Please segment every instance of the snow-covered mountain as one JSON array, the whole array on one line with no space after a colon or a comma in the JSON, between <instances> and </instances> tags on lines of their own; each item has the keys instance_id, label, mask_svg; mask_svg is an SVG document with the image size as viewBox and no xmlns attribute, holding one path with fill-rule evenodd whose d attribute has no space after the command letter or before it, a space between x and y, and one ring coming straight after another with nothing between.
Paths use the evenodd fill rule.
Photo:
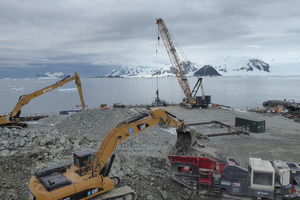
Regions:
<instances>
[{"instance_id":1,"label":"snow-covered mountain","mask_svg":"<svg viewBox=\"0 0 300 200\"><path fill-rule=\"evenodd\" d=\"M161 76L166 77L171 76L175 76L174 71L172 66L168 66L156 69L151 67L141 66L137 66L139 67L124 67L119 70L114 70L109 74L105 76L110 77L118 76L125 77L146 77ZM193 76L194 74L199 68L196 64L189 61L187 62L182 62L183 66L184 69L187 76Z\"/></svg>"},{"instance_id":2,"label":"snow-covered mountain","mask_svg":"<svg viewBox=\"0 0 300 200\"><path fill-rule=\"evenodd\" d=\"M153 70L151 74L153 76L173 76L175 75L174 70L172 66L166 66L168 67ZM186 75L189 76L193 76L196 71L198 70L198 66L196 64L189 61L185 62L184 60L182 63L182 65L183 67Z\"/></svg>"},{"instance_id":3,"label":"snow-covered mountain","mask_svg":"<svg viewBox=\"0 0 300 200\"><path fill-rule=\"evenodd\" d=\"M219 58L212 60L208 61L203 64L188 62L183 62L183 66L185 70L186 76L218 76L218 74L225 76L265 76L274 75L278 76L291 75L300 75L300 62L280 63L270 62L268 63L262 60L257 58L245 57L238 57L226 56L228 57ZM106 76L136 77L149 77L160 76L162 77L175 76L173 69L170 65L161 68L157 68L141 66L135 67L124 67L119 70L114 70Z\"/></svg>"},{"instance_id":4,"label":"snow-covered mountain","mask_svg":"<svg viewBox=\"0 0 300 200\"><path fill-rule=\"evenodd\" d=\"M55 72L53 73L48 72L41 74L37 74L36 77L39 78L55 79L58 78L60 79L66 77L67 75L62 72Z\"/></svg>"},{"instance_id":5,"label":"snow-covered mountain","mask_svg":"<svg viewBox=\"0 0 300 200\"><path fill-rule=\"evenodd\" d=\"M117 76L124 77L151 77L151 74L153 70L153 68L144 66L130 67L126 67L122 67L122 68L118 70L115 69L110 73L105 76L109 77L113 77Z\"/></svg>"},{"instance_id":6,"label":"snow-covered mountain","mask_svg":"<svg viewBox=\"0 0 300 200\"><path fill-rule=\"evenodd\" d=\"M245 75L249 76L254 75L262 75L260 76L268 75L269 72L270 74L270 65L265 62L261 60L256 58L242 57L231 57L227 56L229 57L216 59L212 61L210 61L210 65L212 65L221 75L228 76Z\"/></svg>"}]
</instances>

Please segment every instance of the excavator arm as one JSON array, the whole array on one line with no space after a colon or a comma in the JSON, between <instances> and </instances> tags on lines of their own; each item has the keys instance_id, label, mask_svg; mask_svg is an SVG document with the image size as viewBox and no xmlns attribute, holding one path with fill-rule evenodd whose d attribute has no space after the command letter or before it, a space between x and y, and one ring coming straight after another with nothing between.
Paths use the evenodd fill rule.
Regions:
<instances>
[{"instance_id":1,"label":"excavator arm","mask_svg":"<svg viewBox=\"0 0 300 200\"><path fill-rule=\"evenodd\" d=\"M189 138L191 137L189 132L186 132L186 126L183 120L177 118L173 115L161 109L154 109L156 110L151 110L149 114L143 114L126 121L120 123L107 134L103 140L98 150L94 156L94 158L90 166L89 171L92 171L93 175L96 173L102 173L106 174L103 169L107 163L108 160L120 144L130 137L131 137L140 132L158 124L163 125L168 125L177 129L177 132L184 134Z\"/></svg>"},{"instance_id":2,"label":"excavator arm","mask_svg":"<svg viewBox=\"0 0 300 200\"><path fill-rule=\"evenodd\" d=\"M110 178L109 173L116 155L116 151L119 145L127 139L157 124L164 125L168 125L176 128L178 133L187 137L180 137L180 139L188 139L188 141L180 144L190 145L193 143L191 139L191 132L184 122L166 111L160 109L150 110L150 113L145 113L120 123L115 127L106 135L97 151L93 150L85 150L74 153L74 165L68 167L60 165L36 171L35 176L31 178L28 185L31 198L36 200L43 199L88 199L100 194L102 199L136 199L136 195L134 191L127 187L117 187L118 184L114 181L119 179L115 177Z\"/></svg>"},{"instance_id":3,"label":"excavator arm","mask_svg":"<svg viewBox=\"0 0 300 200\"><path fill-rule=\"evenodd\" d=\"M0 125L15 123L19 122L19 117L21 112L21 108L26 105L33 99L44 94L64 85L65 84L74 80L77 86L81 102L82 107L83 111L85 107L83 97L82 91L81 82L79 75L75 72L75 75L71 77L69 76L59 81L58 81L54 84L41 89L29 94L20 96L19 100L14 108L11 112L9 116L4 115L0 116Z\"/></svg>"}]
</instances>

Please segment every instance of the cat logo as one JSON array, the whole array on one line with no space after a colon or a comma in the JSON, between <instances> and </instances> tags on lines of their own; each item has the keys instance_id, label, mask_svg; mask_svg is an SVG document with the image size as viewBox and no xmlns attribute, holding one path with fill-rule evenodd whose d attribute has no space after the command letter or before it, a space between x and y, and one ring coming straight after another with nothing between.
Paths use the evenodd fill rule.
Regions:
<instances>
[{"instance_id":1,"label":"cat logo","mask_svg":"<svg viewBox=\"0 0 300 200\"><path fill-rule=\"evenodd\" d=\"M138 130L140 130L140 131L150 126L148 125L150 124L145 123L147 124L141 124L137 125Z\"/></svg>"},{"instance_id":2,"label":"cat logo","mask_svg":"<svg viewBox=\"0 0 300 200\"><path fill-rule=\"evenodd\" d=\"M99 190L100 189L96 188L90 191L88 191L87 196L93 195L94 194L98 192Z\"/></svg>"}]
</instances>

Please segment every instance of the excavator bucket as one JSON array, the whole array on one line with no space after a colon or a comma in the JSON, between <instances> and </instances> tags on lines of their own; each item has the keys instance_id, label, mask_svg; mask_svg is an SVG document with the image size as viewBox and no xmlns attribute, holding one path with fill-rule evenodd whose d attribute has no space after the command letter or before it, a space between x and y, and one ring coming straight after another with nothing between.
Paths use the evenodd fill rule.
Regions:
<instances>
[{"instance_id":1,"label":"excavator bucket","mask_svg":"<svg viewBox=\"0 0 300 200\"><path fill-rule=\"evenodd\" d=\"M177 129L177 140L175 146L177 149L183 152L185 152L187 151L193 146L197 143L196 138L197 133L193 130L183 130Z\"/></svg>"}]
</instances>

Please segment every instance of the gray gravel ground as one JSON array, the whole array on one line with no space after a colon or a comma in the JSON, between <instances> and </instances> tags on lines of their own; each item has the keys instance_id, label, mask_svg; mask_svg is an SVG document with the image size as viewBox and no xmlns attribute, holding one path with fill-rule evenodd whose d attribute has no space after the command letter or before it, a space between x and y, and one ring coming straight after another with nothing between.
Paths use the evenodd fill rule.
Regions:
<instances>
[{"instance_id":1,"label":"gray gravel ground","mask_svg":"<svg viewBox=\"0 0 300 200\"><path fill-rule=\"evenodd\" d=\"M72 152L90 148L97 148L106 134L119 123L145 110L121 109L104 110L92 109L68 116L54 116L31 123L27 129L21 130L0 128L0 195L2 199L27 199L27 185L30 178L36 170L57 163L72 163ZM280 116L271 116L253 113L219 109L214 108L189 110L178 107L164 107L166 110L189 123L204 122L216 120L233 126L235 117L248 117L266 120L266 132L258 134L254 133L250 135L226 136L212 138L208 141L199 141L197 142L213 148L219 153L235 157L242 165L247 162L249 157L258 157L270 160L276 159L296 162L300 162L300 148L299 144L300 124ZM113 167L112 174L120 177L123 185L129 185L137 194L139 199L190 199L191 191L171 179L166 156L176 140L176 130L171 128L163 129L157 125L140 133L122 143L118 149L116 160ZM203 127L199 131L205 132ZM213 131L217 127L211 127Z\"/></svg>"}]
</instances>

